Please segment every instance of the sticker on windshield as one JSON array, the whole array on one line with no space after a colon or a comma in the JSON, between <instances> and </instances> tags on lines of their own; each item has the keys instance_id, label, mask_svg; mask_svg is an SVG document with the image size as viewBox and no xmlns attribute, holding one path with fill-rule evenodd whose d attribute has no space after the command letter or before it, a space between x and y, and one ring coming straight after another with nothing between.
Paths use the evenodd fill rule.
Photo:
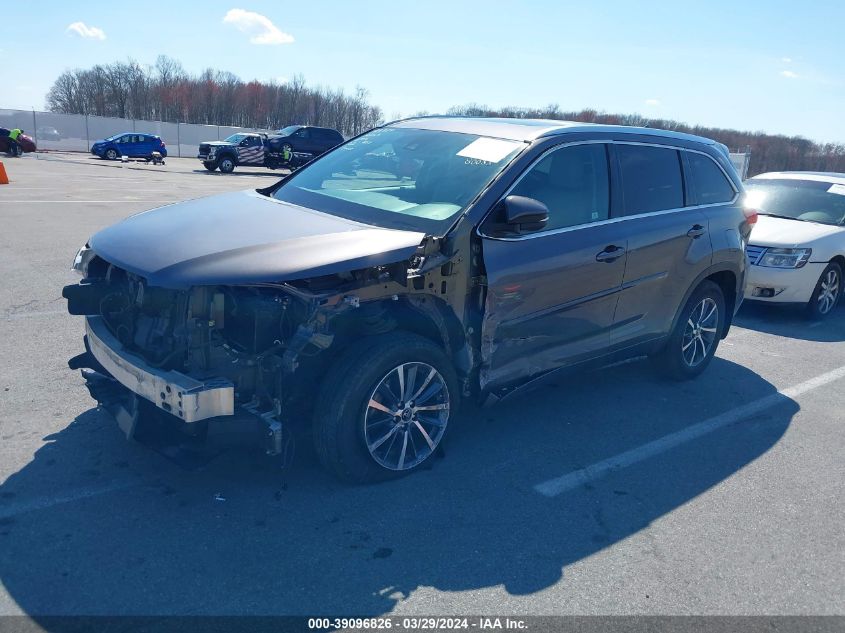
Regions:
<instances>
[{"instance_id":1,"label":"sticker on windshield","mask_svg":"<svg viewBox=\"0 0 845 633\"><path fill-rule=\"evenodd\" d=\"M845 185L841 184L833 184L826 192L841 195L845 195Z\"/></svg>"},{"instance_id":2,"label":"sticker on windshield","mask_svg":"<svg viewBox=\"0 0 845 633\"><path fill-rule=\"evenodd\" d=\"M456 155L470 159L490 163L496 163L502 160L509 154L524 145L520 142L489 138L479 138L468 145L460 151Z\"/></svg>"}]
</instances>

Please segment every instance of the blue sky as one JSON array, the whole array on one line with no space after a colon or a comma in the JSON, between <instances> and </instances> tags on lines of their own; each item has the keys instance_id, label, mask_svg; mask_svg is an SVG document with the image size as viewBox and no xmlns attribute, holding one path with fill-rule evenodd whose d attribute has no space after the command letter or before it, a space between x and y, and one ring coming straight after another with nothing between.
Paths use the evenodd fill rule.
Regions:
<instances>
[{"instance_id":1,"label":"blue sky","mask_svg":"<svg viewBox=\"0 0 845 633\"><path fill-rule=\"evenodd\" d=\"M675 119L694 124L800 135L817 141L845 141L845 2L730 1L684 2L551 2L441 1L405 2L313 0L309 2L230 1L50 2L7 0L0 5L5 27L0 42L0 107L43 108L46 92L61 70L131 57L144 65L162 53L179 59L191 73L209 67L232 71L243 79L280 80L302 73L309 83L352 89L358 84L369 90L371 101L381 106L387 118L423 111L440 112L455 104L542 106L556 102L565 110L585 108Z\"/></svg>"}]
</instances>

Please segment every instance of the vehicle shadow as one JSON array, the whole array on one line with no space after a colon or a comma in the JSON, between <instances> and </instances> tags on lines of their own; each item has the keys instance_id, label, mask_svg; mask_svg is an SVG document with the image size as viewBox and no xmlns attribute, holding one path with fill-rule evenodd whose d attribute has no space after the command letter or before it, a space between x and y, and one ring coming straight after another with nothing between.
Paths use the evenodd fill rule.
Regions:
<instances>
[{"instance_id":1,"label":"vehicle shadow","mask_svg":"<svg viewBox=\"0 0 845 633\"><path fill-rule=\"evenodd\" d=\"M200 614L375 615L390 612L412 593L439 591L428 611L453 612L469 609L456 592L502 586L509 596L530 594L567 580L567 567L640 531L736 473L769 450L785 432L799 405L786 398L777 406L552 497L540 495L534 485L637 448L775 391L773 386L743 366L717 358L704 376L692 383L665 383L653 378L644 362L635 362L560 381L489 410L467 406L455 423L446 453L427 471L375 486L356 487L339 484L320 469L308 450L300 450L292 468L283 472L246 454L230 452L199 471L183 472L142 447L128 446L113 423L97 409L85 411L36 453L31 462L0 486L0 581L19 608L32 617L69 614L108 615Z\"/></svg>"},{"instance_id":2,"label":"vehicle shadow","mask_svg":"<svg viewBox=\"0 0 845 633\"><path fill-rule=\"evenodd\" d=\"M803 306L758 303L746 301L733 321L736 326L779 336L809 341L824 342L836 342L845 341L845 304L840 303L827 319L819 321L808 320Z\"/></svg>"}]
</instances>

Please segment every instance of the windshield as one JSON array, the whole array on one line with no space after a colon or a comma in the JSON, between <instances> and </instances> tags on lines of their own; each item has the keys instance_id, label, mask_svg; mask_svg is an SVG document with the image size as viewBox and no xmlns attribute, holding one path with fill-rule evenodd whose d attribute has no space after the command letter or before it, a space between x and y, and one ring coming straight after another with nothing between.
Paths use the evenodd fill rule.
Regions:
<instances>
[{"instance_id":1,"label":"windshield","mask_svg":"<svg viewBox=\"0 0 845 633\"><path fill-rule=\"evenodd\" d=\"M451 132L398 128L381 128L364 135L338 148L292 176L273 194L276 199L374 225L433 232L447 224L472 201L526 144L522 142L489 138Z\"/></svg>"},{"instance_id":2,"label":"windshield","mask_svg":"<svg viewBox=\"0 0 845 633\"><path fill-rule=\"evenodd\" d=\"M247 137L247 134L237 133L232 135L231 135L225 139L224 138L225 142L234 143L238 143L242 140Z\"/></svg>"},{"instance_id":3,"label":"windshield","mask_svg":"<svg viewBox=\"0 0 845 633\"><path fill-rule=\"evenodd\" d=\"M301 128L302 126L295 125L293 126L288 126L284 128L277 131L276 134L282 136L289 136Z\"/></svg>"},{"instance_id":4,"label":"windshield","mask_svg":"<svg viewBox=\"0 0 845 633\"><path fill-rule=\"evenodd\" d=\"M748 192L748 203L759 209L761 214L782 216L798 220L837 225L842 224L845 219L845 185L809 180L777 179L750 179L743 184Z\"/></svg>"}]
</instances>

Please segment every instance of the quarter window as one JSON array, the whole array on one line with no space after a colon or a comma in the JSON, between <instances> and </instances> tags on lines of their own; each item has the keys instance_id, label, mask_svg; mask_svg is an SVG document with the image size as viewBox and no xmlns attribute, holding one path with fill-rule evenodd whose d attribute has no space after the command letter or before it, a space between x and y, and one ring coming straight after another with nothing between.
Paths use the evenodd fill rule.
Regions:
<instances>
[{"instance_id":1,"label":"quarter window","mask_svg":"<svg viewBox=\"0 0 845 633\"><path fill-rule=\"evenodd\" d=\"M692 173L692 177L698 204L712 204L730 202L735 197L735 191L725 175L713 159L698 153L689 152L687 153Z\"/></svg>"},{"instance_id":2,"label":"quarter window","mask_svg":"<svg viewBox=\"0 0 845 633\"><path fill-rule=\"evenodd\" d=\"M684 206L684 190L678 151L670 148L620 144L615 147L621 173L624 207L624 216L679 208Z\"/></svg>"},{"instance_id":3,"label":"quarter window","mask_svg":"<svg viewBox=\"0 0 845 633\"><path fill-rule=\"evenodd\" d=\"M606 145L602 144L587 144L565 147L552 152L538 162L522 179L510 193L542 201L549 208L549 221L546 230L574 226L607 219L609 214L609 177Z\"/></svg>"}]
</instances>

